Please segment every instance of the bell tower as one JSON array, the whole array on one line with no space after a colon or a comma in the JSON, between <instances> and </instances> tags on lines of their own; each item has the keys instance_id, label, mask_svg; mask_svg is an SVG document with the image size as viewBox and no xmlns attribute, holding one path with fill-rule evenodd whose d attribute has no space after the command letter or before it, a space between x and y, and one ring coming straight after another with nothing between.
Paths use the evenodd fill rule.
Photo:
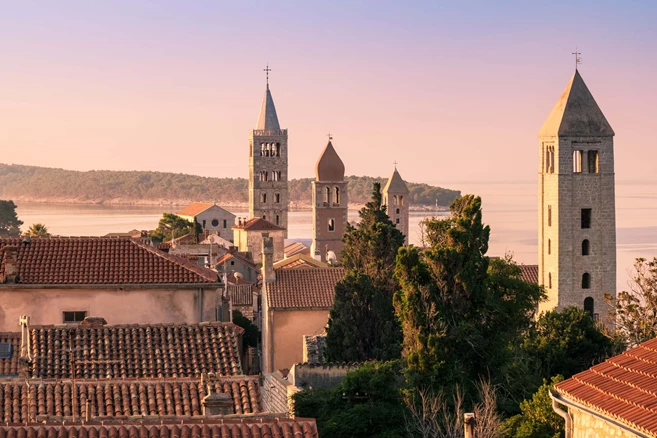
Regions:
<instances>
[{"instance_id":1,"label":"bell tower","mask_svg":"<svg viewBox=\"0 0 657 438\"><path fill-rule=\"evenodd\" d=\"M580 75L577 69L539 132L539 283L545 287L548 299L539 305L539 312L575 305L586 310L596 319L604 314L604 293L616 294L616 246L614 160L613 139L615 134Z\"/></svg>"},{"instance_id":2,"label":"bell tower","mask_svg":"<svg viewBox=\"0 0 657 438\"><path fill-rule=\"evenodd\" d=\"M325 262L329 261L330 251L339 259L343 246L342 239L344 235L348 221L348 203L347 182L344 177L345 171L345 166L335 150L331 142L332 138L329 134L329 141L316 164L316 179L312 183L312 195L313 237L311 249L311 255Z\"/></svg>"},{"instance_id":3,"label":"bell tower","mask_svg":"<svg viewBox=\"0 0 657 438\"><path fill-rule=\"evenodd\" d=\"M394 172L388 180L383 190L383 201L387 207L387 211L391 222L401 231L405 238L404 244L408 246L409 218L409 190L406 184L401 177L395 165Z\"/></svg>"},{"instance_id":4,"label":"bell tower","mask_svg":"<svg viewBox=\"0 0 657 438\"><path fill-rule=\"evenodd\" d=\"M268 81L269 68L267 66L267 84L256 128L251 130L249 138L249 214L250 218L262 218L276 225L286 229L285 236L287 238L289 200L288 179L288 136L287 129L281 129L279 123Z\"/></svg>"}]
</instances>

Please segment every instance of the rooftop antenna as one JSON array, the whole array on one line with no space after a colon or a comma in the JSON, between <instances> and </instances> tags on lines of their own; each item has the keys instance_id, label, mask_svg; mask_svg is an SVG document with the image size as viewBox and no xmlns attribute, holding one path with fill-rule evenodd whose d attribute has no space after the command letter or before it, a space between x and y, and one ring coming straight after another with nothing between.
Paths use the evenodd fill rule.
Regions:
<instances>
[{"instance_id":1,"label":"rooftop antenna","mask_svg":"<svg viewBox=\"0 0 657 438\"><path fill-rule=\"evenodd\" d=\"M581 54L578 50L576 46L576 51L571 54L575 55L575 67L577 72L577 67L582 61L581 57L580 56Z\"/></svg>"}]
</instances>

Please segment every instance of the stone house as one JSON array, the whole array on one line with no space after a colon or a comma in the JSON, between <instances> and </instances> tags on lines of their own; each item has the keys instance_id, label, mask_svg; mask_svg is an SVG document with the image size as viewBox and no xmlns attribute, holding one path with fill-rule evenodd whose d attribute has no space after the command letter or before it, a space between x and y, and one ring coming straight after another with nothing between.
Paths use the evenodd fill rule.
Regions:
<instances>
[{"instance_id":1,"label":"stone house","mask_svg":"<svg viewBox=\"0 0 657 438\"><path fill-rule=\"evenodd\" d=\"M191 204L175 214L189 221L195 221L201 225L204 230L213 233L217 233L225 239L232 240L232 228L235 224L236 216L230 212L212 203L205 203L197 202Z\"/></svg>"},{"instance_id":2,"label":"stone house","mask_svg":"<svg viewBox=\"0 0 657 438\"><path fill-rule=\"evenodd\" d=\"M261 254L263 235L264 232L273 239L274 249L274 262L284 258L284 253L285 229L263 219L259 218L253 218L245 221L239 220L237 225L233 226L234 239L234 243L237 247L239 252L248 252L250 253L254 263L259 264L261 261Z\"/></svg>"},{"instance_id":3,"label":"stone house","mask_svg":"<svg viewBox=\"0 0 657 438\"><path fill-rule=\"evenodd\" d=\"M302 361L304 335L320 334L324 332L333 303L335 284L344 277L344 268L322 268L274 269L272 260L273 256L272 239L265 237L263 241L262 300L262 348L263 372L270 373L276 370L290 367L294 364Z\"/></svg>"},{"instance_id":4,"label":"stone house","mask_svg":"<svg viewBox=\"0 0 657 438\"><path fill-rule=\"evenodd\" d=\"M17 330L20 315L30 314L34 324L77 324L87 316L100 315L112 324L133 323L172 323L214 321L222 304L223 286L216 272L168 254L130 238L49 237L45 238L32 238L29 242L14 238L0 238L0 332Z\"/></svg>"},{"instance_id":5,"label":"stone house","mask_svg":"<svg viewBox=\"0 0 657 438\"><path fill-rule=\"evenodd\" d=\"M595 438L618 437L626 438L645 437L657 437L657 424L655 410L657 403L657 339L652 339L590 368L556 385L551 394L553 401L553 409L566 420L566 438Z\"/></svg>"},{"instance_id":6,"label":"stone house","mask_svg":"<svg viewBox=\"0 0 657 438\"><path fill-rule=\"evenodd\" d=\"M243 280L251 282L256 282L259 274L259 268L252 259L247 256L251 253L244 253L238 252L236 247L230 247L227 253L220 257L216 262L215 268L222 276L224 272L229 279L234 279L241 276Z\"/></svg>"}]
</instances>

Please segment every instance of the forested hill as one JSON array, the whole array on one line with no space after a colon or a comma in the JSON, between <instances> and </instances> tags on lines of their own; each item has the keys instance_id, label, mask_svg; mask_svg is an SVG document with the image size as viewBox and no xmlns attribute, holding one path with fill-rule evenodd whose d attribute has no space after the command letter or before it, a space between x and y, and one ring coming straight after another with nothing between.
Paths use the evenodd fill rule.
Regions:
<instances>
[{"instance_id":1,"label":"forested hill","mask_svg":"<svg viewBox=\"0 0 657 438\"><path fill-rule=\"evenodd\" d=\"M85 172L30 166L0 164L0 198L28 202L53 202L160 205L165 204L183 205L197 201L216 202L221 205L232 206L246 205L248 201L248 184L245 178L213 178L173 173L137 171L89 171ZM409 183L411 205L418 207L428 207L435 206L437 200L439 206L448 206L461 192L422 184ZM349 201L354 204L364 204L369 200L373 182L378 181L384 185L387 179L379 178L349 176ZM310 178L290 180L290 200L293 208L310 208L311 199Z\"/></svg>"}]
</instances>

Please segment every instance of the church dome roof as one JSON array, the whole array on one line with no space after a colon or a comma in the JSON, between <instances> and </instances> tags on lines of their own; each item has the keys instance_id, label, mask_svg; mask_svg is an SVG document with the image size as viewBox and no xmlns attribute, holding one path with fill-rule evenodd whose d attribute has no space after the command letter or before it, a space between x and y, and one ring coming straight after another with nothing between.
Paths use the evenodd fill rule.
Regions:
<instances>
[{"instance_id":1,"label":"church dome roof","mask_svg":"<svg viewBox=\"0 0 657 438\"><path fill-rule=\"evenodd\" d=\"M317 162L316 167L316 181L344 181L345 166L332 145L330 140Z\"/></svg>"}]
</instances>

